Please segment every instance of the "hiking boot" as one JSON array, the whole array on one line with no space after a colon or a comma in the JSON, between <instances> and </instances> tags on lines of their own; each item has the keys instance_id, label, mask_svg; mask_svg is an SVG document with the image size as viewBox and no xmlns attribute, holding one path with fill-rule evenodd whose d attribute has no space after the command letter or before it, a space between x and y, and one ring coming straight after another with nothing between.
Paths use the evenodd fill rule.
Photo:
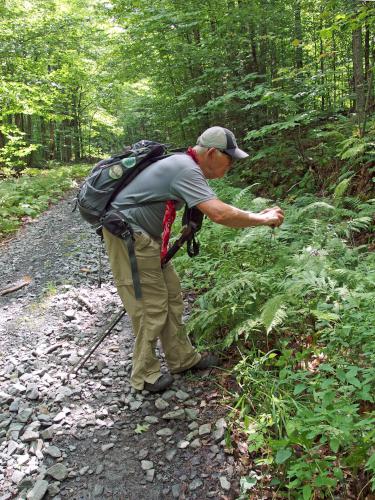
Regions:
<instances>
[{"instance_id":1,"label":"hiking boot","mask_svg":"<svg viewBox=\"0 0 375 500\"><path fill-rule=\"evenodd\" d=\"M144 383L144 390L146 390L153 393L161 392L165 390L169 387L171 386L174 381L174 377L167 373L160 376L155 383L152 384L147 382Z\"/></svg>"},{"instance_id":2,"label":"hiking boot","mask_svg":"<svg viewBox=\"0 0 375 500\"><path fill-rule=\"evenodd\" d=\"M218 366L219 362L219 358L214 355L210 353L207 354L202 356L199 362L194 365L187 370L186 371L190 370L192 371L199 370L203 370L211 368Z\"/></svg>"}]
</instances>

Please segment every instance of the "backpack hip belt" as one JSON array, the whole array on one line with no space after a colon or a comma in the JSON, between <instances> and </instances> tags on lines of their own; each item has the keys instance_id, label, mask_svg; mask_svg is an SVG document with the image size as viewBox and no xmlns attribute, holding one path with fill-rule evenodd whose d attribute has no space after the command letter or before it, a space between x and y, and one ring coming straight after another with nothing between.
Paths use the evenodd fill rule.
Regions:
<instances>
[{"instance_id":1,"label":"backpack hip belt","mask_svg":"<svg viewBox=\"0 0 375 500\"><path fill-rule=\"evenodd\" d=\"M120 211L114 210L110 210L104 217L101 224L112 234L122 239L127 248L128 252L132 276L136 300L143 298L142 295L140 279L134 245L134 232L124 215Z\"/></svg>"}]
</instances>

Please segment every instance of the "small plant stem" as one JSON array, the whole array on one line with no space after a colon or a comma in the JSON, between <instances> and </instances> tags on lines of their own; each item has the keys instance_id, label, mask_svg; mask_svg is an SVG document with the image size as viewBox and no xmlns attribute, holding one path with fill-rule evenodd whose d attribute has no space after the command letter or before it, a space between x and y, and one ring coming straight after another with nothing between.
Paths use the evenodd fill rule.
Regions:
<instances>
[{"instance_id":1,"label":"small plant stem","mask_svg":"<svg viewBox=\"0 0 375 500\"><path fill-rule=\"evenodd\" d=\"M359 493L356 500L360 500L362 493L369 485L371 482L371 478L363 487Z\"/></svg>"}]
</instances>

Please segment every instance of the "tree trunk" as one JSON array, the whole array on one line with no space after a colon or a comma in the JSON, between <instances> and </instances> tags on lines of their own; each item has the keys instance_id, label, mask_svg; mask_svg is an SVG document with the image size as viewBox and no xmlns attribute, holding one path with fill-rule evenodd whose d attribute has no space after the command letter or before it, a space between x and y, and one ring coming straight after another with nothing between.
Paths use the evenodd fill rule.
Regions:
<instances>
[{"instance_id":1,"label":"tree trunk","mask_svg":"<svg viewBox=\"0 0 375 500\"><path fill-rule=\"evenodd\" d=\"M355 106L359 128L361 131L365 115L365 92L364 83L363 64L362 33L360 27L353 30L352 35L352 45L353 51L352 55L353 63L354 88L355 92L355 99L356 101Z\"/></svg>"},{"instance_id":2,"label":"tree trunk","mask_svg":"<svg viewBox=\"0 0 375 500\"><path fill-rule=\"evenodd\" d=\"M50 119L49 126L49 152L48 156L49 160L53 160L56 159L56 149L55 130L55 123L51 120Z\"/></svg>"},{"instance_id":3,"label":"tree trunk","mask_svg":"<svg viewBox=\"0 0 375 500\"><path fill-rule=\"evenodd\" d=\"M38 139L33 137L33 116L31 115L24 115L24 120L23 118L25 132L26 134L26 138L29 144L35 143L39 142ZM27 166L30 167L36 166L37 160L35 152L32 152L28 155L27 160Z\"/></svg>"},{"instance_id":4,"label":"tree trunk","mask_svg":"<svg viewBox=\"0 0 375 500\"><path fill-rule=\"evenodd\" d=\"M371 70L370 63L371 50L370 37L370 29L368 24L366 24L365 31L365 45L364 50L365 72L366 91L367 95L366 100L367 104L365 112L366 110L367 114L373 107L374 101L373 103L374 98L373 93L373 67ZM372 63L374 68L375 62L375 53L373 48L373 57Z\"/></svg>"},{"instance_id":5,"label":"tree trunk","mask_svg":"<svg viewBox=\"0 0 375 500\"><path fill-rule=\"evenodd\" d=\"M301 7L300 0L297 0L295 4L294 17L295 39L299 41L299 43L295 50L295 63L297 69L302 69L303 65L302 37L302 32L301 11Z\"/></svg>"},{"instance_id":6,"label":"tree trunk","mask_svg":"<svg viewBox=\"0 0 375 500\"><path fill-rule=\"evenodd\" d=\"M337 64L336 49L336 42L334 33L332 33L332 43L333 61L332 59L333 67L333 105L334 111L336 111L337 91L337 83L336 68Z\"/></svg>"}]
</instances>

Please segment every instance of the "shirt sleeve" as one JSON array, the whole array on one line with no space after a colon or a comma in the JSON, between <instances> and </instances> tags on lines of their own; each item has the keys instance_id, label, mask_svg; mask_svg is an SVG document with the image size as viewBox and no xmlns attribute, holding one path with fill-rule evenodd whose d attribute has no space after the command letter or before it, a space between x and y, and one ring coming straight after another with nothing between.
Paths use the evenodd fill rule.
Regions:
<instances>
[{"instance_id":1,"label":"shirt sleeve","mask_svg":"<svg viewBox=\"0 0 375 500\"><path fill-rule=\"evenodd\" d=\"M174 178L171 184L170 189L171 194L185 201L189 208L193 207L200 203L207 201L211 199L217 199L216 195L209 185L207 181L199 167L194 165L192 168L183 167L180 171Z\"/></svg>"}]
</instances>

